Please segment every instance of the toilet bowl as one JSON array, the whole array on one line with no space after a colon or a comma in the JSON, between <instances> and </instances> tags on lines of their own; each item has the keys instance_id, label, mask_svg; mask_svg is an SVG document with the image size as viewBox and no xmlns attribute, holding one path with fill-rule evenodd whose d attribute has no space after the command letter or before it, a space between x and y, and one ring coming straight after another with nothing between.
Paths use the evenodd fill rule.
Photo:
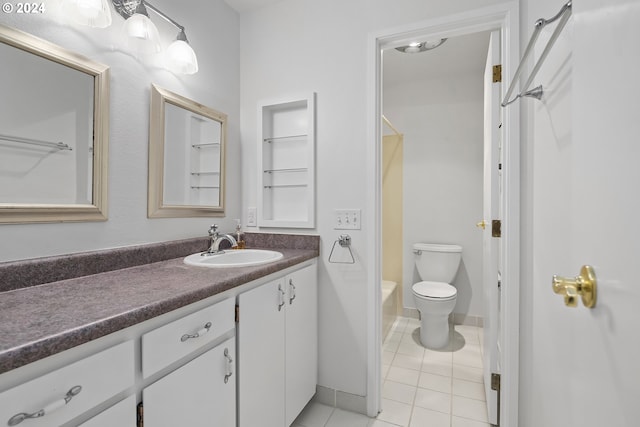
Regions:
<instances>
[{"instance_id":1,"label":"toilet bowl","mask_svg":"<svg viewBox=\"0 0 640 427\"><path fill-rule=\"evenodd\" d=\"M419 311L421 319L420 326L420 341L424 347L436 349L445 347L449 341L449 316L455 307L457 294L456 288L450 284L454 279L458 269L461 257L462 247L458 245L450 245L423 243L417 243L413 245L416 266L422 281L414 284L412 290L416 307Z\"/></svg>"}]
</instances>

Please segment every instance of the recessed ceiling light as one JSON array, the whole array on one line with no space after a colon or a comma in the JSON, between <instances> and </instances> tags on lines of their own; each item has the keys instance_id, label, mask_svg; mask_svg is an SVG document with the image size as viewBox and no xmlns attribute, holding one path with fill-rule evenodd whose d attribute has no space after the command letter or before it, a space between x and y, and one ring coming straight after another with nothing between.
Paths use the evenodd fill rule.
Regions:
<instances>
[{"instance_id":1,"label":"recessed ceiling light","mask_svg":"<svg viewBox=\"0 0 640 427\"><path fill-rule=\"evenodd\" d=\"M441 38L443 39L429 40L422 42L412 42L408 45L395 48L397 50L404 53L417 53L433 49L443 44L447 39L445 38Z\"/></svg>"}]
</instances>

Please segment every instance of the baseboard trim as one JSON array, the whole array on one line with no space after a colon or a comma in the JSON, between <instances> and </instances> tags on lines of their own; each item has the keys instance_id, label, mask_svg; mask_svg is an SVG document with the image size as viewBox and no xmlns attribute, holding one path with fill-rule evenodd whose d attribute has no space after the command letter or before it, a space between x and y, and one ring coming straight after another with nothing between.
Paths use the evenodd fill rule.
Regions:
<instances>
[{"instance_id":1,"label":"baseboard trim","mask_svg":"<svg viewBox=\"0 0 640 427\"><path fill-rule=\"evenodd\" d=\"M482 327L484 322L482 316L475 316L469 315L462 313L452 313L452 320L453 324L458 325L464 325Z\"/></svg>"},{"instance_id":2,"label":"baseboard trim","mask_svg":"<svg viewBox=\"0 0 640 427\"><path fill-rule=\"evenodd\" d=\"M367 416L366 405L366 397L318 385L316 388L316 393L312 400L318 403L362 414Z\"/></svg>"}]
</instances>

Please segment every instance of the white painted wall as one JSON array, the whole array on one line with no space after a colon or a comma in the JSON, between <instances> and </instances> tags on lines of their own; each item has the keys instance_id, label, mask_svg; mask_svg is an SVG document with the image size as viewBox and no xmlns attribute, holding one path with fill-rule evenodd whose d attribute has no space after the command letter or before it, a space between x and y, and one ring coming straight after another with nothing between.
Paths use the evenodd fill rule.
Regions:
<instances>
[{"instance_id":1,"label":"white painted wall","mask_svg":"<svg viewBox=\"0 0 640 427\"><path fill-rule=\"evenodd\" d=\"M412 251L412 244L419 242L458 244L463 247L462 261L454 282L458 292L455 313L482 317L482 232L474 225L482 219L483 163L483 84L482 71L428 80L420 79L393 84L385 84L383 94L383 112L404 135L403 254L403 307L415 308L411 286L421 280L415 266L415 256Z\"/></svg>"},{"instance_id":2,"label":"white painted wall","mask_svg":"<svg viewBox=\"0 0 640 427\"><path fill-rule=\"evenodd\" d=\"M396 26L461 12L499 2L465 0L456 2L413 0L391 2L363 0L341 1L285 0L271 6L243 13L240 20L241 32L241 97L243 193L243 217L246 218L246 208L256 206L257 195L256 156L256 105L259 100L308 91L317 92L317 145L316 154L317 174L317 225L315 230L322 238L321 259L319 271L319 385L363 396L366 392L367 346L366 304L368 287L379 285L366 275L367 266L365 262L373 230L364 229L350 232L356 265L331 264L326 261L332 245L341 232L333 229L333 210L337 208L365 208L367 198L372 196L375 183L366 181L366 146L376 142L367 140L366 110L367 40L369 34ZM370 213L362 210L363 224Z\"/></svg>"},{"instance_id":3,"label":"white painted wall","mask_svg":"<svg viewBox=\"0 0 640 427\"><path fill-rule=\"evenodd\" d=\"M214 222L220 224L222 230L233 230L235 223L233 219L239 217L240 211L239 80L239 16L223 0L200 1L195 7L184 7L178 2L156 0L153 4L185 26L189 40L198 56L200 71L193 76L177 76L163 68L161 57L138 60L127 48L122 36L123 19L114 11L112 26L106 29L97 29L65 23L57 15L54 2L47 2L47 12L41 15L0 14L0 23L25 31L110 66L111 70L109 181L109 220L99 223L0 225L0 261L4 261L77 252L199 236L205 236L209 225ZM228 125L226 218L147 219L147 166L150 87L152 83L228 114ZM164 48L175 38L177 30L149 11L151 18L158 27Z\"/></svg>"}]
</instances>

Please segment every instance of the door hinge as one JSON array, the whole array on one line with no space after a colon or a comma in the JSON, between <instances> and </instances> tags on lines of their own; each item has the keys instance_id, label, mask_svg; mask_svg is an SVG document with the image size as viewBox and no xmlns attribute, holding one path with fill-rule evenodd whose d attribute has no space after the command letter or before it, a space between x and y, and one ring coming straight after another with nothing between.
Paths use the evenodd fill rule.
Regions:
<instances>
[{"instance_id":1,"label":"door hinge","mask_svg":"<svg viewBox=\"0 0 640 427\"><path fill-rule=\"evenodd\" d=\"M141 402L137 405L136 422L136 426L139 427L143 427L144 418L143 415L144 410L143 406L143 402Z\"/></svg>"},{"instance_id":2,"label":"door hinge","mask_svg":"<svg viewBox=\"0 0 640 427\"><path fill-rule=\"evenodd\" d=\"M492 220L492 237L495 237L500 238L501 236L501 220Z\"/></svg>"},{"instance_id":3,"label":"door hinge","mask_svg":"<svg viewBox=\"0 0 640 427\"><path fill-rule=\"evenodd\" d=\"M501 375L496 373L491 373L491 389L495 391L500 391L501 379Z\"/></svg>"},{"instance_id":4,"label":"door hinge","mask_svg":"<svg viewBox=\"0 0 640 427\"><path fill-rule=\"evenodd\" d=\"M236 305L235 308L235 323L239 323L239 305Z\"/></svg>"},{"instance_id":5,"label":"door hinge","mask_svg":"<svg viewBox=\"0 0 640 427\"><path fill-rule=\"evenodd\" d=\"M502 66L500 65L494 65L493 68L493 80L492 78L493 83L500 82L502 81Z\"/></svg>"}]
</instances>

